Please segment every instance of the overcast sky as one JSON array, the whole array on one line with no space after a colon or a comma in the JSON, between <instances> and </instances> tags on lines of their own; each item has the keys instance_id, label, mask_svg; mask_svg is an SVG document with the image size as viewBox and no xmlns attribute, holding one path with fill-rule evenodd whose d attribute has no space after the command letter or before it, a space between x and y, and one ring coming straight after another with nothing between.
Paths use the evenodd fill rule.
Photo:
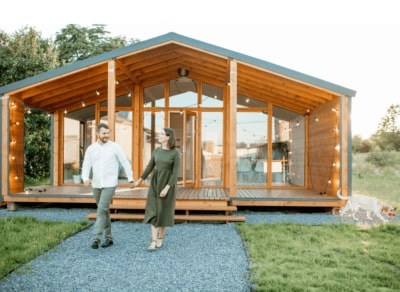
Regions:
<instances>
[{"instance_id":1,"label":"overcast sky","mask_svg":"<svg viewBox=\"0 0 400 292\"><path fill-rule=\"evenodd\" d=\"M110 1L76 0L47 2L49 1L13 0L1 4L0 29L10 34L26 26L31 26L42 33L42 37L52 37L63 28L71 23L86 27L96 24L104 24L111 35L145 40L172 32L268 61L357 91L352 107L352 132L367 138L375 132L380 121L391 104L400 104L400 39L400 20L397 0L312 0L249 0L245 1L233 0L204 0L200 1L178 0L133 1L129 0Z\"/></svg>"}]
</instances>

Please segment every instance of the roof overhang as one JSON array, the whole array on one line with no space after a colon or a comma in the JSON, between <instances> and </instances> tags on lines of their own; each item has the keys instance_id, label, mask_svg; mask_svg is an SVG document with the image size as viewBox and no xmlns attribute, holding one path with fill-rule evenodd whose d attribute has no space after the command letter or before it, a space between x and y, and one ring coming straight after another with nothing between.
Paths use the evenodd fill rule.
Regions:
<instances>
[{"instance_id":1,"label":"roof overhang","mask_svg":"<svg viewBox=\"0 0 400 292\"><path fill-rule=\"evenodd\" d=\"M26 106L51 112L78 105L83 101L88 105L107 99L108 79L108 61L115 60L116 96L122 96L128 94L132 89L134 85L148 86L180 77L178 73L179 68L187 69L189 78L206 82L218 86L223 86L229 83L230 60L235 60L237 64L237 78L238 94L252 97L298 113L305 113L339 96L355 97L356 92L332 83L255 58L173 33L169 33L164 35L119 49L10 84L0 88L0 95L16 96L22 99Z\"/></svg>"}]
</instances>

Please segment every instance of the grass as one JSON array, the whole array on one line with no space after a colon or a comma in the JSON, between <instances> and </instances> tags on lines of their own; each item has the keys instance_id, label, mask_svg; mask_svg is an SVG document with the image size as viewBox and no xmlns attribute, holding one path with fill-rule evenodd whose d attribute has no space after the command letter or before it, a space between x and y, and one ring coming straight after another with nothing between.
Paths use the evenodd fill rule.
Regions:
<instances>
[{"instance_id":1,"label":"grass","mask_svg":"<svg viewBox=\"0 0 400 292\"><path fill-rule=\"evenodd\" d=\"M39 220L33 217L22 216L20 217L15 216L2 219L0 219L0 280L8 274L22 265L49 250L53 248L58 244L70 236L88 227L91 223L90 221L68 222L59 222Z\"/></svg>"},{"instance_id":2,"label":"grass","mask_svg":"<svg viewBox=\"0 0 400 292\"><path fill-rule=\"evenodd\" d=\"M255 291L394 291L400 287L400 250L398 246L400 234L400 225L389 225L375 226L368 229L361 229L355 225L347 224L335 224L319 226L314 226L286 223L266 224L268 223L256 224L238 223L237 227L246 245L251 263L251 278Z\"/></svg>"},{"instance_id":3,"label":"grass","mask_svg":"<svg viewBox=\"0 0 400 292\"><path fill-rule=\"evenodd\" d=\"M400 153L395 152L392 159L396 162L393 166L377 167L365 161L367 154L353 154L353 161L352 178L353 184L353 193L360 193L376 197L392 205L398 209L400 209L400 170L399 166L400 160Z\"/></svg>"},{"instance_id":4,"label":"grass","mask_svg":"<svg viewBox=\"0 0 400 292\"><path fill-rule=\"evenodd\" d=\"M247 248L250 263L251 279L255 291L385 291L399 291L400 283L400 225L389 224L364 228L351 224L334 224L319 226L314 226L286 223L266 224L268 223L256 224L239 223L236 226ZM355 154L353 158L353 193L361 193L376 197L400 209L400 173L399 168L389 166L379 168L366 162L366 154ZM399 161L400 153L395 153L394 160Z\"/></svg>"}]
</instances>

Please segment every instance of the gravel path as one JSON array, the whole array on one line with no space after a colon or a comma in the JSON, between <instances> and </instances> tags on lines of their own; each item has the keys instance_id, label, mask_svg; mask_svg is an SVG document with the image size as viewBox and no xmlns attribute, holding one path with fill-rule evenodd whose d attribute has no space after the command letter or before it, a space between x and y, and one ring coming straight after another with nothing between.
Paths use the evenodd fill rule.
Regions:
<instances>
[{"instance_id":1,"label":"gravel path","mask_svg":"<svg viewBox=\"0 0 400 292\"><path fill-rule=\"evenodd\" d=\"M232 292L251 291L249 267L246 251L239 235L235 229L234 223L222 224L211 224L199 223L179 224L167 229L163 247L155 252L148 252L146 248L150 242L150 227L139 222L114 221L113 225L114 245L105 249L94 250L89 246L93 226L67 239L56 247L23 266L0 281L0 291L27 291L31 292L80 291L188 291L192 292L201 291L227 291ZM279 212L238 212L238 215L245 215L248 223L253 224L259 223L294 222L314 225L353 222L349 219L342 219L329 213ZM84 220L86 214L96 211L94 209L76 208L46 208L21 208L17 211L11 212L4 208L0 210L0 218L11 216L33 216L39 219L65 221Z\"/></svg>"}]
</instances>

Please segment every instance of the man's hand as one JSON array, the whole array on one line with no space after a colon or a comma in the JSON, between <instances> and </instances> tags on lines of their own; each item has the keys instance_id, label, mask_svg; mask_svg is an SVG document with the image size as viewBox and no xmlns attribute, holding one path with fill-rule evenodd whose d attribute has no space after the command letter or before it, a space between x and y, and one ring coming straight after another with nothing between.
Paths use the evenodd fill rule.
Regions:
<instances>
[{"instance_id":1,"label":"man's hand","mask_svg":"<svg viewBox=\"0 0 400 292\"><path fill-rule=\"evenodd\" d=\"M84 185L87 186L89 186L91 184L91 180L89 179L88 179L84 181Z\"/></svg>"}]
</instances>

